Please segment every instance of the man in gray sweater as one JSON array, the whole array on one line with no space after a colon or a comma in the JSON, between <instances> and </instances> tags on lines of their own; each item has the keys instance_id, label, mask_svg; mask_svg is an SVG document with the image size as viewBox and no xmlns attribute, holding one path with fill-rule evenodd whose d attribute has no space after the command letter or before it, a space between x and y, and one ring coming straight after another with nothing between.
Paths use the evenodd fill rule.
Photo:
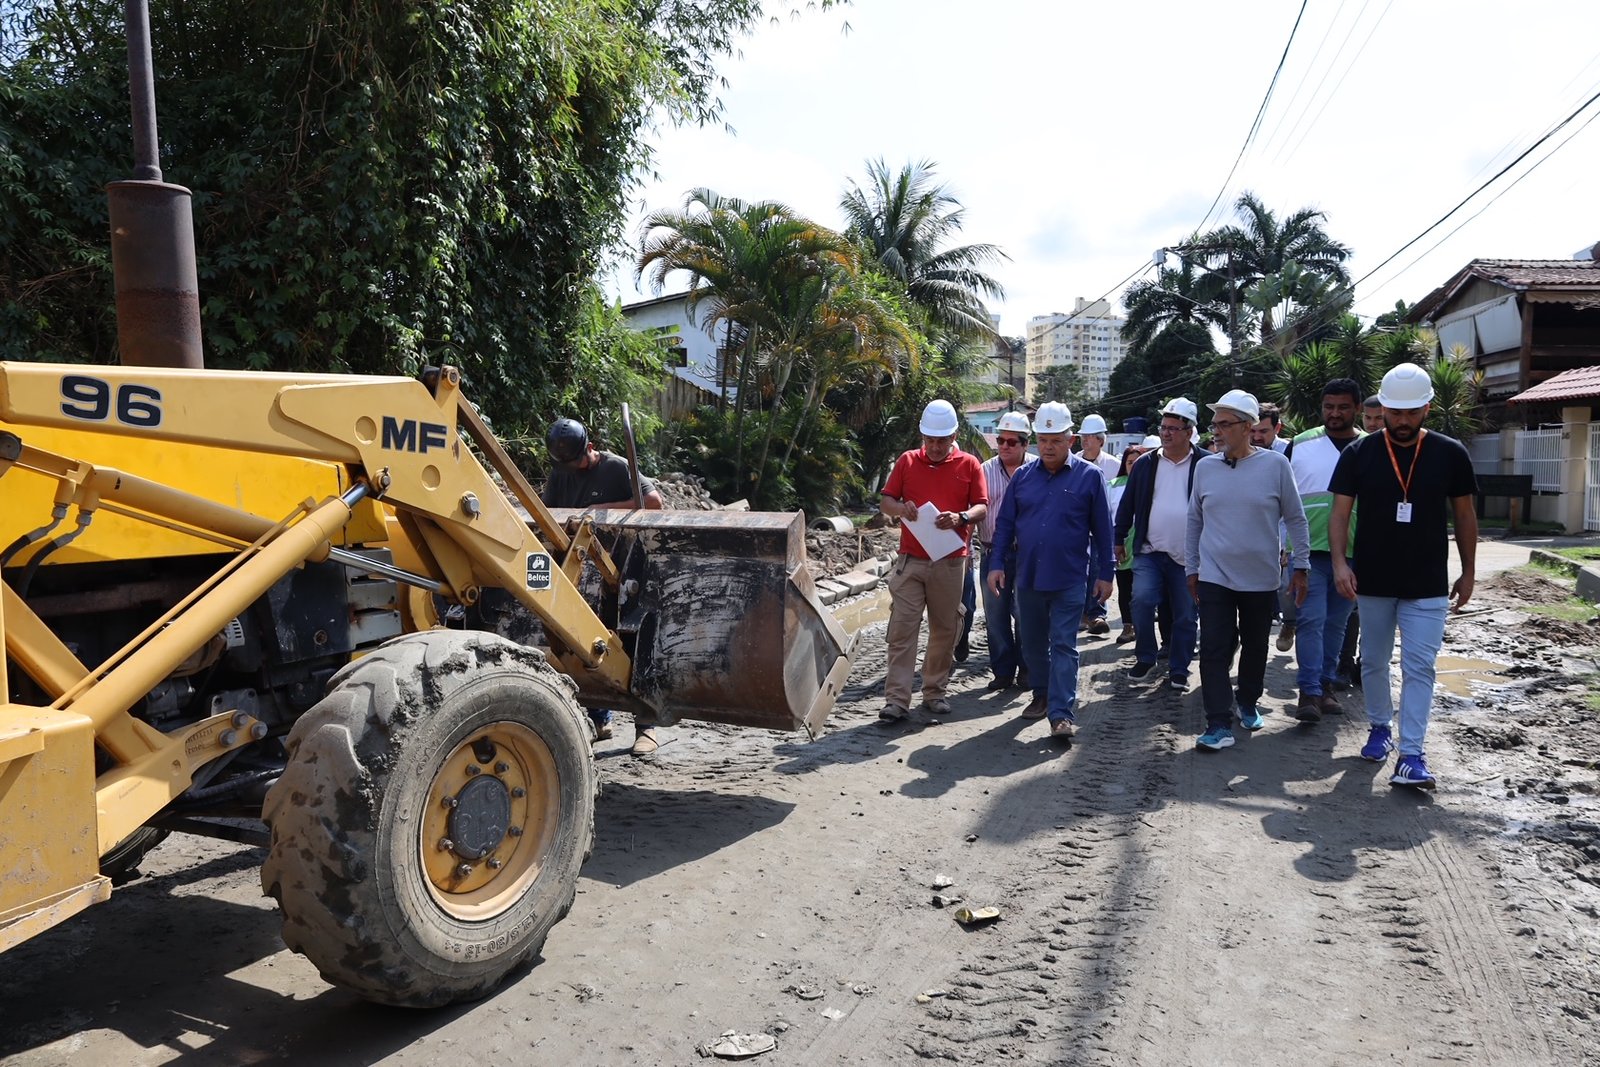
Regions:
<instances>
[{"instance_id":1,"label":"man in gray sweater","mask_svg":"<svg viewBox=\"0 0 1600 1067\"><path fill-rule=\"evenodd\" d=\"M1281 453L1251 445L1250 428L1259 420L1259 405L1253 394L1233 389L1208 407L1214 412L1211 428L1222 447L1198 463L1188 510L1186 572L1190 592L1200 607L1200 675L1207 730L1197 739L1197 747L1214 752L1233 745L1235 707L1242 727L1253 732L1264 724L1258 706L1263 690L1268 637L1279 584L1280 522L1286 524L1294 551L1289 593L1297 606L1305 599L1309 566L1307 522L1290 464ZM1229 670L1236 649L1240 651L1237 689L1230 684Z\"/></svg>"}]
</instances>

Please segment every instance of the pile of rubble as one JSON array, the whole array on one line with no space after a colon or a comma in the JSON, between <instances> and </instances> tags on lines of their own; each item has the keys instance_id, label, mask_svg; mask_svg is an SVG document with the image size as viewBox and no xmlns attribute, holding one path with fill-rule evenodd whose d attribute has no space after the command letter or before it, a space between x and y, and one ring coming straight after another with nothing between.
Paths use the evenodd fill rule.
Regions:
<instances>
[{"instance_id":1,"label":"pile of rubble","mask_svg":"<svg viewBox=\"0 0 1600 1067\"><path fill-rule=\"evenodd\" d=\"M722 508L707 491L701 478L680 472L669 472L653 480L662 497L665 509L682 510L718 510Z\"/></svg>"},{"instance_id":2,"label":"pile of rubble","mask_svg":"<svg viewBox=\"0 0 1600 1067\"><path fill-rule=\"evenodd\" d=\"M899 541L899 528L857 528L841 533L824 530L809 530L806 536L806 544L808 568L813 578L831 576L857 569L867 561L891 555L896 551Z\"/></svg>"}]
</instances>

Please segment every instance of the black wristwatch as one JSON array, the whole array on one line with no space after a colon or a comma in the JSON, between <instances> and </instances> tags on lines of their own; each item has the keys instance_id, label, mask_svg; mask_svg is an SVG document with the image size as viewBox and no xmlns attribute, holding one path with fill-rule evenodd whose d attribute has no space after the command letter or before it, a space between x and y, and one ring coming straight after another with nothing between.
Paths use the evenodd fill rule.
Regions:
<instances>
[{"instance_id":1,"label":"black wristwatch","mask_svg":"<svg viewBox=\"0 0 1600 1067\"><path fill-rule=\"evenodd\" d=\"M971 521L966 511L958 513L958 522L962 527L969 525Z\"/></svg>"}]
</instances>

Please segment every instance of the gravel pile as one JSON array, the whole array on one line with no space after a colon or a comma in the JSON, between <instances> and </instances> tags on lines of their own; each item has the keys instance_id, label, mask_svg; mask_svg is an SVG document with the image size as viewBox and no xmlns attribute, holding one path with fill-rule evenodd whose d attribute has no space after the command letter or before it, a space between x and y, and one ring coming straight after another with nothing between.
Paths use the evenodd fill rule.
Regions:
<instances>
[{"instance_id":1,"label":"gravel pile","mask_svg":"<svg viewBox=\"0 0 1600 1067\"><path fill-rule=\"evenodd\" d=\"M656 486L663 498L664 508L674 510L718 510L721 506L712 498L699 477L679 472L672 472L655 479Z\"/></svg>"},{"instance_id":2,"label":"gravel pile","mask_svg":"<svg viewBox=\"0 0 1600 1067\"><path fill-rule=\"evenodd\" d=\"M858 528L846 534L812 530L806 534L807 561L811 574L816 578L842 573L856 568L858 564L868 559L894 553L899 543L899 528L886 528L872 529Z\"/></svg>"}]
</instances>

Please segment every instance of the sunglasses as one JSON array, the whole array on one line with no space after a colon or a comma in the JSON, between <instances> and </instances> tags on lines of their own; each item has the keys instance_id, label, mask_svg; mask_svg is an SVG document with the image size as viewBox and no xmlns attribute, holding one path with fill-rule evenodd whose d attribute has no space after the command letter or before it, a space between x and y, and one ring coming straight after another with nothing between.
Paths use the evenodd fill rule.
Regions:
<instances>
[{"instance_id":1,"label":"sunglasses","mask_svg":"<svg viewBox=\"0 0 1600 1067\"><path fill-rule=\"evenodd\" d=\"M1004 446L1021 446L1025 444L1024 440L1019 438L1005 437L996 437L997 445Z\"/></svg>"}]
</instances>

